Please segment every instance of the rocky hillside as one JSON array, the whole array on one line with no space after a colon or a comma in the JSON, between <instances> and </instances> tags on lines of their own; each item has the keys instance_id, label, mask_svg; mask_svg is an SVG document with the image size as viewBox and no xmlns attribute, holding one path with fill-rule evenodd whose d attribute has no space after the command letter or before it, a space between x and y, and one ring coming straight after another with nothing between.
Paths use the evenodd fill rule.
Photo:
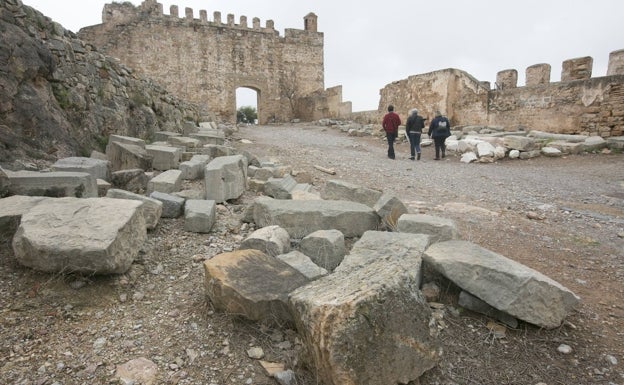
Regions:
<instances>
[{"instance_id":1,"label":"rocky hillside","mask_svg":"<svg viewBox=\"0 0 624 385\"><path fill-rule=\"evenodd\" d=\"M157 130L177 131L183 121L201 121L200 112L197 106L178 99L150 80L138 76L115 59L99 53L96 48L78 39L75 34L18 0L2 0L0 7L0 165L7 168L23 168L24 161L49 161L68 156L88 156L92 150L103 150L110 134L128 135L148 139Z\"/></svg>"}]
</instances>

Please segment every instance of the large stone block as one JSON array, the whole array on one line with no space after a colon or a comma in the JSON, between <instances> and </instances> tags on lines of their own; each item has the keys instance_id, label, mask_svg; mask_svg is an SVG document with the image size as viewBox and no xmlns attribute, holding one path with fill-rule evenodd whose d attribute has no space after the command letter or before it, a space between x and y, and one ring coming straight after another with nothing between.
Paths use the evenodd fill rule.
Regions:
<instances>
[{"instance_id":1,"label":"large stone block","mask_svg":"<svg viewBox=\"0 0 624 385\"><path fill-rule=\"evenodd\" d=\"M21 221L22 215L43 200L52 198L36 196L25 196L16 195L0 199L0 239L11 239L15 233Z\"/></svg>"},{"instance_id":2,"label":"large stone block","mask_svg":"<svg viewBox=\"0 0 624 385\"><path fill-rule=\"evenodd\" d=\"M110 162L93 158L81 157L71 157L60 159L51 166L54 171L77 172L82 172L90 174L96 179L100 179L108 181L110 180Z\"/></svg>"},{"instance_id":3,"label":"large stone block","mask_svg":"<svg viewBox=\"0 0 624 385\"><path fill-rule=\"evenodd\" d=\"M241 315L251 320L276 325L290 325L294 324L293 318L288 305L288 295L295 289L303 285L309 281L304 275L286 263L274 257L269 256L255 249L247 249L217 255L204 262L205 279L204 283L207 295L217 309L233 314Z\"/></svg>"},{"instance_id":4,"label":"large stone block","mask_svg":"<svg viewBox=\"0 0 624 385\"><path fill-rule=\"evenodd\" d=\"M453 240L434 244L427 249L423 257L424 261L434 269L463 289L497 309L527 322L549 329L558 327L579 302L579 298L572 292L554 280L526 266L467 241Z\"/></svg>"},{"instance_id":5,"label":"large stone block","mask_svg":"<svg viewBox=\"0 0 624 385\"><path fill-rule=\"evenodd\" d=\"M290 250L290 236L286 230L276 225L263 227L255 231L241 242L240 249L255 249L261 251L266 254L274 257L281 254L288 253Z\"/></svg>"},{"instance_id":6,"label":"large stone block","mask_svg":"<svg viewBox=\"0 0 624 385\"><path fill-rule=\"evenodd\" d=\"M437 340L430 333L431 310L419 290L420 263L409 268L384 259L347 272L337 272L320 278L293 291L289 298L299 334L309 355L313 362L321 383L327 384L354 385L405 384L417 380L426 371L434 367L440 356Z\"/></svg>"},{"instance_id":7,"label":"large stone block","mask_svg":"<svg viewBox=\"0 0 624 385\"><path fill-rule=\"evenodd\" d=\"M45 172L23 171L14 172L6 171L10 181L9 191L13 195L45 196L52 197L74 197L79 198L98 197L98 192L96 180L93 176L87 173L79 172Z\"/></svg>"},{"instance_id":8,"label":"large stone block","mask_svg":"<svg viewBox=\"0 0 624 385\"><path fill-rule=\"evenodd\" d=\"M155 145L146 145L146 149L149 155L151 155L153 159L152 162L152 167L156 170L164 171L172 169L177 169L179 165L182 152L181 148L175 147Z\"/></svg>"},{"instance_id":9,"label":"large stone block","mask_svg":"<svg viewBox=\"0 0 624 385\"><path fill-rule=\"evenodd\" d=\"M261 196L254 201L251 214L257 226L262 227L273 225L278 225L286 230L292 238L302 238L315 231L335 229L343 233L345 237L360 237L365 231L376 229L379 224L379 217L371 207L355 202L331 200L313 200L305 201L279 200Z\"/></svg>"},{"instance_id":10,"label":"large stone block","mask_svg":"<svg viewBox=\"0 0 624 385\"><path fill-rule=\"evenodd\" d=\"M424 214L405 214L398 218L398 231L404 233L426 234L431 236L431 243L450 240L459 238L459 232L455 223L453 220Z\"/></svg>"},{"instance_id":11,"label":"large stone block","mask_svg":"<svg viewBox=\"0 0 624 385\"><path fill-rule=\"evenodd\" d=\"M299 245L300 251L307 256L317 265L329 271L333 271L342 261L346 253L346 249L345 245L344 236L340 231L333 229L329 230L319 230L312 233L302 239Z\"/></svg>"},{"instance_id":12,"label":"large stone block","mask_svg":"<svg viewBox=\"0 0 624 385\"><path fill-rule=\"evenodd\" d=\"M162 202L158 200L142 195L119 189L109 189L106 195L108 198L123 199L136 200L142 202L142 204L140 208L143 214L146 225L148 229L154 229L157 225L162 214L163 206Z\"/></svg>"},{"instance_id":13,"label":"large stone block","mask_svg":"<svg viewBox=\"0 0 624 385\"><path fill-rule=\"evenodd\" d=\"M340 180L328 180L325 187L324 191L321 195L322 199L333 200L343 200L356 202L364 204L370 207L374 206L382 195L382 191L375 190Z\"/></svg>"},{"instance_id":14,"label":"large stone block","mask_svg":"<svg viewBox=\"0 0 624 385\"><path fill-rule=\"evenodd\" d=\"M216 203L212 200L202 200L190 199L185 202L184 210L185 218L184 227L186 231L200 233L208 233L212 228L216 219Z\"/></svg>"},{"instance_id":15,"label":"large stone block","mask_svg":"<svg viewBox=\"0 0 624 385\"><path fill-rule=\"evenodd\" d=\"M78 272L88 274L100 274L123 273L130 267L147 237L145 223L140 208L142 203L138 201L104 198L79 199L75 198L45 199L22 215L21 223L13 239L13 248L17 261L23 265L40 271L58 273Z\"/></svg>"},{"instance_id":16,"label":"large stone block","mask_svg":"<svg viewBox=\"0 0 624 385\"><path fill-rule=\"evenodd\" d=\"M111 169L115 171L127 169L141 169L146 171L152 169L152 156L147 153L144 144L143 147L137 145L129 144L122 142L109 142L106 150L106 154L111 164Z\"/></svg>"},{"instance_id":17,"label":"large stone block","mask_svg":"<svg viewBox=\"0 0 624 385\"><path fill-rule=\"evenodd\" d=\"M218 204L231 199L235 199L241 196L244 192L246 188L247 171L247 161L245 157L241 155L219 157L214 159L205 167L204 174L206 195L206 199L215 200Z\"/></svg>"},{"instance_id":18,"label":"large stone block","mask_svg":"<svg viewBox=\"0 0 624 385\"><path fill-rule=\"evenodd\" d=\"M148 183L147 191L150 193L156 191L166 193L171 193L175 192L180 191L182 182L182 172L179 170L168 170L164 172L151 179Z\"/></svg>"},{"instance_id":19,"label":"large stone block","mask_svg":"<svg viewBox=\"0 0 624 385\"><path fill-rule=\"evenodd\" d=\"M149 179L147 175L143 169L128 169L126 170L121 170L112 172L111 176L111 180L113 187L120 189L127 190L136 193L143 193L147 190L147 186Z\"/></svg>"}]
</instances>

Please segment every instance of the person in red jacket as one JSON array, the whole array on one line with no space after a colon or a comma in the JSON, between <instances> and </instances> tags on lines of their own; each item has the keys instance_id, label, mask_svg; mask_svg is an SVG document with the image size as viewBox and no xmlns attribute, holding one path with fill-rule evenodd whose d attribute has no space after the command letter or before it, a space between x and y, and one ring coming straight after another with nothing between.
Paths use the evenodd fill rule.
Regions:
<instances>
[{"instance_id":1,"label":"person in red jacket","mask_svg":"<svg viewBox=\"0 0 624 385\"><path fill-rule=\"evenodd\" d=\"M398 128L401 124L401 120L398 114L395 113L393 105L389 105L387 109L388 113L384 115L382 122L382 127L386 133L386 137L388 142L388 158L395 159L394 142L397 137L398 133Z\"/></svg>"}]
</instances>

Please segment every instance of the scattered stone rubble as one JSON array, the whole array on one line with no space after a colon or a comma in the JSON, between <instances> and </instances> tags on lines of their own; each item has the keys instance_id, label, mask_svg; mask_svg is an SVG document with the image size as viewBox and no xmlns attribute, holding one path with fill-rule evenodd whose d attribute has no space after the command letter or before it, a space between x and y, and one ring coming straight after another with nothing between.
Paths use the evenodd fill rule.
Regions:
<instances>
[{"instance_id":1,"label":"scattered stone rubble","mask_svg":"<svg viewBox=\"0 0 624 385\"><path fill-rule=\"evenodd\" d=\"M512 132L506 131L499 127L470 126L453 127L452 134L446 141L447 151L457 153L463 163L477 162L482 163L490 163L504 158L525 160L540 156L553 157L559 157L571 154L579 154L585 152L603 152L620 151L624 149L624 136L612 137L605 139L599 136L575 135L549 133L535 130L521 130ZM337 128L351 136L382 136L380 125L370 124L366 125L350 122L345 122L327 119L318 120L319 125ZM426 127L421 140L421 147L432 146L432 141L426 137ZM399 140L407 140L404 126L399 126Z\"/></svg>"},{"instance_id":2,"label":"scattered stone rubble","mask_svg":"<svg viewBox=\"0 0 624 385\"><path fill-rule=\"evenodd\" d=\"M250 187L260 195L247 208L241 219L258 229L241 242L240 249L218 255L204 262L206 296L217 309L265 324L296 327L320 379L329 384L357 384L409 383L436 365L442 354L437 337L441 323L430 301L435 299L433 281L441 275L463 290L460 304L514 326L519 320L549 329L558 327L580 301L576 295L558 283L536 271L463 239L452 220L410 212L397 196L337 180L328 181L324 192L316 192L311 184L298 182L289 166L273 164L207 139L223 137L213 129L196 128L199 143L173 133L158 133L162 142L154 146L136 138L111 135L106 157L61 159L50 172L0 171L0 192L11 195L0 200L0 236L11 238L16 260L25 266L46 272L80 272L88 274L125 273L138 255L148 231L156 227L160 218L184 217L185 231L207 233L213 228L219 204L238 198ZM541 133L530 136L515 135L481 140L470 135L457 142L457 148L468 148L483 157L497 157L497 145L523 153L538 151ZM181 191L182 179L203 180L204 190ZM96 179L111 185L97 197ZM345 238L355 241L349 250L345 245ZM286 375L285 371L277 371L274 378ZM305 199L298 199L300 193L309 194ZM578 143L585 146L590 137Z\"/></svg>"}]
</instances>

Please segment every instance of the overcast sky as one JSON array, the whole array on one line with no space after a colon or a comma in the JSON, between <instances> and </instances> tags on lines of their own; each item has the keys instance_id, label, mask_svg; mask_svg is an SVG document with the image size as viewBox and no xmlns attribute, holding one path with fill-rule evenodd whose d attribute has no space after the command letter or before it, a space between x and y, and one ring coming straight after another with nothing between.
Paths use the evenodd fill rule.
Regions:
<instances>
[{"instance_id":1,"label":"overcast sky","mask_svg":"<svg viewBox=\"0 0 624 385\"><path fill-rule=\"evenodd\" d=\"M482 81L495 82L497 71L516 68L519 77L518 86L524 85L525 71L531 64L546 63L551 65L551 81L559 81L563 60L587 56L593 57L593 77L606 76L609 53L624 48L624 0L526 0L522 1L490 0L440 0L430 1L408 0L319 0L311 1L277 0L161 0L166 15L171 4L179 6L179 14L183 16L185 7L193 8L195 18L199 18L199 9L207 10L210 21L214 11L221 11L223 21L229 13L233 13L237 24L241 15L247 16L249 24L254 17L260 18L262 26L271 19L282 37L286 28L303 29L303 16L312 11L318 16L318 31L324 33L325 53L325 88L343 85L343 101L353 101L353 111L378 109L379 90L389 83L414 75L447 68L461 69ZM23 0L24 4L32 6L75 33L82 27L101 23L102 6L113 1L89 0ZM138 6L142 0L132 0Z\"/></svg>"}]
</instances>

